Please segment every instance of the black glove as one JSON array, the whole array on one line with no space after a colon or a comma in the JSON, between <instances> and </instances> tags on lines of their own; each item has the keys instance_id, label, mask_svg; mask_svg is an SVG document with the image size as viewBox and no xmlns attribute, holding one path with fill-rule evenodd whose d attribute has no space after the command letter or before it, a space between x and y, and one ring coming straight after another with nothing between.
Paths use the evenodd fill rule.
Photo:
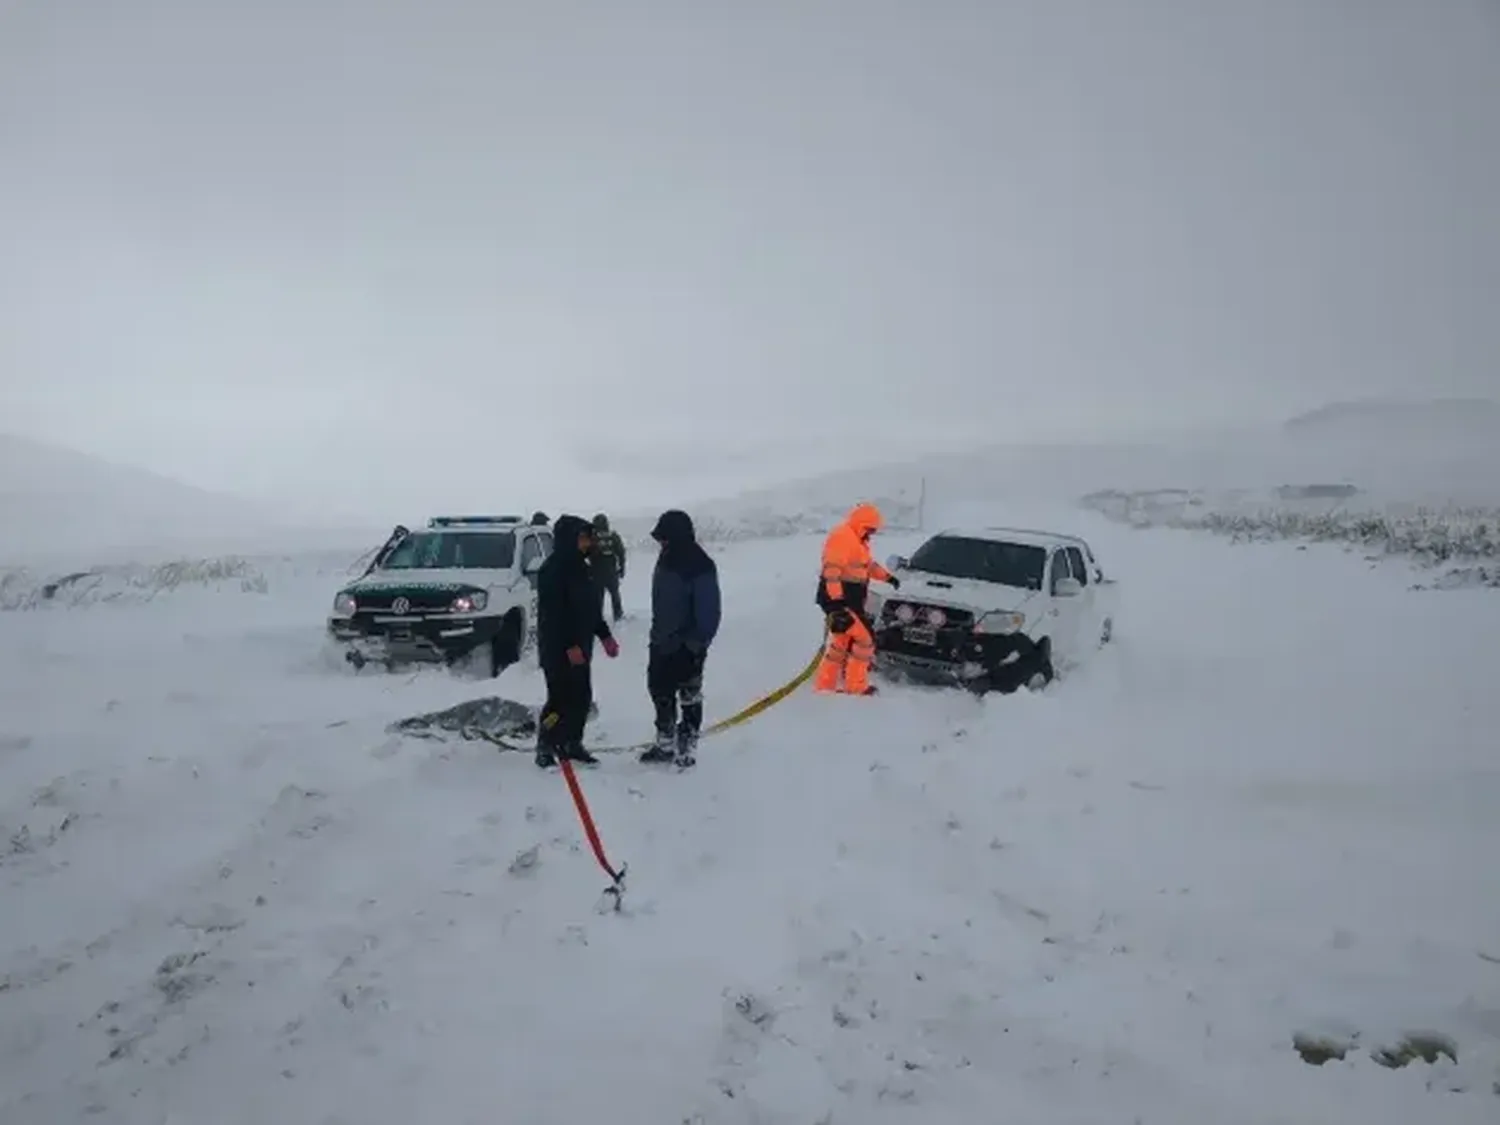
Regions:
<instances>
[{"instance_id":1,"label":"black glove","mask_svg":"<svg viewBox=\"0 0 1500 1125\"><path fill-rule=\"evenodd\" d=\"M901 583L899 579L895 574L891 574L887 580L889 585L894 589L899 590Z\"/></svg>"},{"instance_id":2,"label":"black glove","mask_svg":"<svg viewBox=\"0 0 1500 1125\"><path fill-rule=\"evenodd\" d=\"M851 611L841 606L832 610L828 616L828 627L831 634L840 635L849 631L855 623L855 616Z\"/></svg>"}]
</instances>

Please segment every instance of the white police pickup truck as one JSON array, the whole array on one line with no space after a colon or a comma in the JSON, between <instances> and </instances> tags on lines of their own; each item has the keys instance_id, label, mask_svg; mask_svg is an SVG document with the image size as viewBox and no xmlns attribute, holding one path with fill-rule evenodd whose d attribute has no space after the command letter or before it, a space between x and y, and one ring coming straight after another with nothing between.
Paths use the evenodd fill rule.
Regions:
<instances>
[{"instance_id":1,"label":"white police pickup truck","mask_svg":"<svg viewBox=\"0 0 1500 1125\"><path fill-rule=\"evenodd\" d=\"M535 634L536 573L554 546L551 528L529 524L516 516L448 516L431 518L426 528L415 532L399 526L373 558L365 574L337 592L327 624L328 635L357 669L373 659L389 668L408 662L440 662L452 665L475 659L491 677L518 661Z\"/></svg>"},{"instance_id":2,"label":"white police pickup truck","mask_svg":"<svg viewBox=\"0 0 1500 1125\"><path fill-rule=\"evenodd\" d=\"M1010 692L1021 686L1041 687L1111 638L1117 606L1117 584L1105 576L1088 542L1077 536L1007 527L943 531L929 539L909 558L893 556L886 565L900 580L900 588L870 607L875 622L876 668L881 674L917 680L959 682L979 693L990 690Z\"/></svg>"}]
</instances>

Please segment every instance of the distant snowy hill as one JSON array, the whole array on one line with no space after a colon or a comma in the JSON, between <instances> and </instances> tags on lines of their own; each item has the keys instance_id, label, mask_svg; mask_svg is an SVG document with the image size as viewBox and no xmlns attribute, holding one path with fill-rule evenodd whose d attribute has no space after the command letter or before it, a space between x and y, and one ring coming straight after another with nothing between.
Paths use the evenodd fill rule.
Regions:
<instances>
[{"instance_id":1,"label":"distant snowy hill","mask_svg":"<svg viewBox=\"0 0 1500 1125\"><path fill-rule=\"evenodd\" d=\"M1335 402L1276 426L1091 443L1012 443L935 454L909 449L881 464L825 472L811 460L793 457L781 438L768 437L755 447L765 458L753 464L744 450L730 450L732 464L684 482L683 504L718 541L826 527L861 498L880 502L893 526L930 526L956 505L979 504L1019 521L1038 504L1071 503L1104 489L1124 493L1175 490L1236 496L1235 511L1294 486L1348 486L1359 495L1344 507L1373 510L1395 505L1500 507L1500 403L1488 400ZM278 541L291 550L349 547L357 551L381 541L389 529L309 529L304 522L241 498L214 494L163 477L22 438L0 434L0 519L8 533L0 543L0 565L68 560L81 566L252 551ZM620 530L641 542L661 506L635 510L620 504L614 512ZM660 463L630 463L628 475L668 475L679 459L664 453ZM754 491L728 485L729 478L766 482ZM725 499L699 501L705 482Z\"/></svg>"},{"instance_id":2,"label":"distant snowy hill","mask_svg":"<svg viewBox=\"0 0 1500 1125\"><path fill-rule=\"evenodd\" d=\"M1425 503L1445 502L1493 506L1500 501L1500 402L1484 399L1434 399L1406 401L1374 400L1333 403L1289 420L1268 452L1305 479L1313 477L1357 483L1370 492L1406 501Z\"/></svg>"},{"instance_id":3,"label":"distant snowy hill","mask_svg":"<svg viewBox=\"0 0 1500 1125\"><path fill-rule=\"evenodd\" d=\"M1416 401L1370 400L1332 403L1288 420L1283 427L1285 433L1297 440L1324 441L1386 442L1403 447L1500 446L1500 402L1487 399L1433 399Z\"/></svg>"},{"instance_id":4,"label":"distant snowy hill","mask_svg":"<svg viewBox=\"0 0 1500 1125\"><path fill-rule=\"evenodd\" d=\"M236 550L238 544L265 543L268 535L307 533L269 508L241 498L205 491L144 470L118 465L70 449L0 432L0 563L28 563L43 560L75 559L85 564L105 561L106 557L146 550L155 553L196 550L203 552Z\"/></svg>"},{"instance_id":5,"label":"distant snowy hill","mask_svg":"<svg viewBox=\"0 0 1500 1125\"><path fill-rule=\"evenodd\" d=\"M1207 491L1252 490L1273 495L1286 486L1353 484L1370 503L1500 506L1500 403L1483 400L1437 400L1408 403L1381 401L1331 404L1278 426L1094 443L1006 444L824 474L696 507L710 518L728 520L750 508L816 517L866 497L888 504L893 521L912 525L925 496L928 511L957 502L1014 504L1018 512L1040 501L1070 502L1098 490L1189 489Z\"/></svg>"}]
</instances>

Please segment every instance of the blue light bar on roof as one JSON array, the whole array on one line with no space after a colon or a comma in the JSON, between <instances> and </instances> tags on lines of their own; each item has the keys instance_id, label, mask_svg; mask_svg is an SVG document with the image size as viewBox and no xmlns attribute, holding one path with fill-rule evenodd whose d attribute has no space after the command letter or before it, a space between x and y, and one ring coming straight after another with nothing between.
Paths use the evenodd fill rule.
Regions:
<instances>
[{"instance_id":1,"label":"blue light bar on roof","mask_svg":"<svg viewBox=\"0 0 1500 1125\"><path fill-rule=\"evenodd\" d=\"M492 516L446 516L432 517L428 524L429 528L497 526L517 524L523 522L520 516L510 515L496 515Z\"/></svg>"}]
</instances>

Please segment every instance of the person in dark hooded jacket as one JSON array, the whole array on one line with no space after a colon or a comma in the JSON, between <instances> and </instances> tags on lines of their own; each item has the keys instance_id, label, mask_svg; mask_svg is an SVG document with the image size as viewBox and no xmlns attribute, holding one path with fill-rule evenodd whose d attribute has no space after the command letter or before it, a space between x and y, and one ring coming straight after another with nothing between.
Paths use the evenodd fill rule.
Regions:
<instances>
[{"instance_id":1,"label":"person in dark hooded jacket","mask_svg":"<svg viewBox=\"0 0 1500 1125\"><path fill-rule=\"evenodd\" d=\"M592 530L588 522L574 515L561 515L554 524L554 549L537 572L537 650L547 689L547 699L539 719L536 764L544 768L554 765L559 756L590 765L597 760L582 746L584 728L592 702L591 662L594 639L598 639L611 659L618 655L618 645L600 612L600 604L586 558L592 546Z\"/></svg>"},{"instance_id":2,"label":"person in dark hooded jacket","mask_svg":"<svg viewBox=\"0 0 1500 1125\"><path fill-rule=\"evenodd\" d=\"M720 626L721 600L716 564L696 540L694 525L686 512L672 510L662 513L651 534L661 547L652 580L652 605L647 682L655 713L656 743L641 755L642 762L673 762L684 767L693 765L703 717L703 674L706 656Z\"/></svg>"}]
</instances>

